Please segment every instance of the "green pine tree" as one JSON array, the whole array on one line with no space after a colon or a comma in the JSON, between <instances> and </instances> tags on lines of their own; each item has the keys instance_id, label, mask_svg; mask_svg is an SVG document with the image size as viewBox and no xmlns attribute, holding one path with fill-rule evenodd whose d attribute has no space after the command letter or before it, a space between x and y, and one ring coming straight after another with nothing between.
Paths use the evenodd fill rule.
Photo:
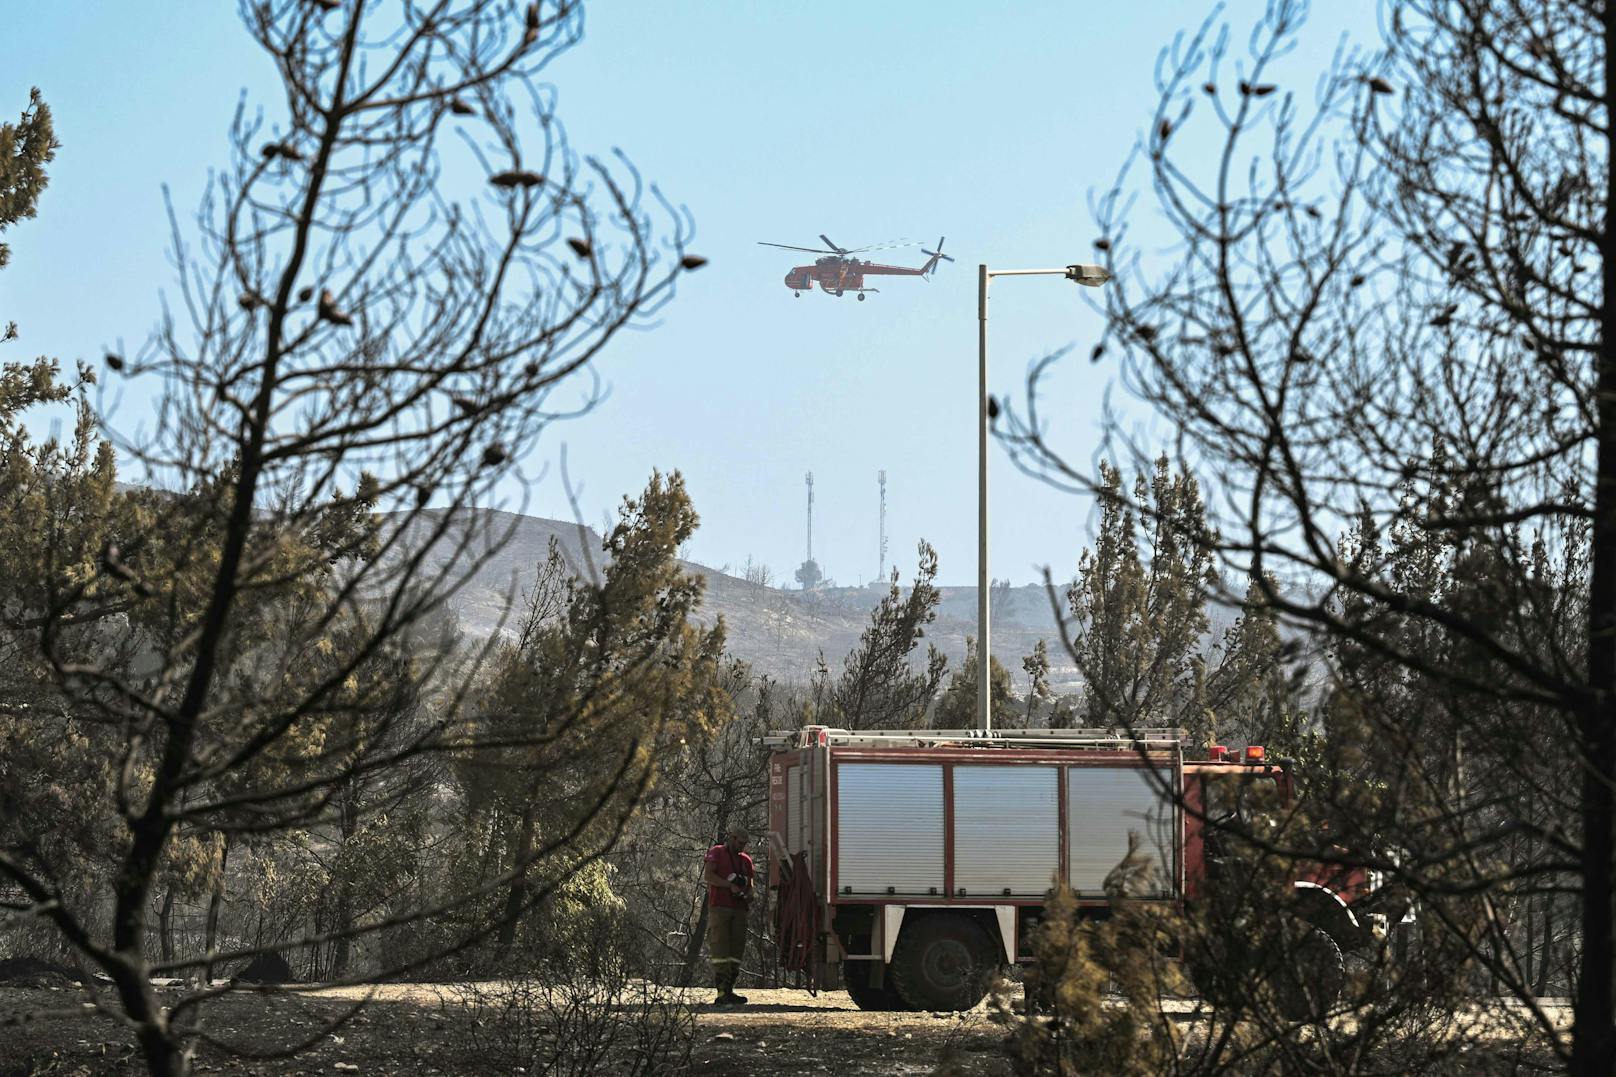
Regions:
<instances>
[{"instance_id":1,"label":"green pine tree","mask_svg":"<svg viewBox=\"0 0 1616 1077\"><path fill-rule=\"evenodd\" d=\"M1036 643L1032 653L1022 659L1022 668L1028 678L1029 686L1026 698L1025 725L1031 727L1036 724L1040 710L1051 702L1053 695L1049 682L1050 667L1046 641L1040 638Z\"/></svg>"},{"instance_id":2,"label":"green pine tree","mask_svg":"<svg viewBox=\"0 0 1616 1077\"><path fill-rule=\"evenodd\" d=\"M979 659L975 638L967 637L965 658L960 668L952 675L946 688L938 700L932 722L933 728L946 729L974 728L978 725ZM1023 713L1014 694L1010 674L997 658L990 656L990 696L995 727L1025 724Z\"/></svg>"},{"instance_id":3,"label":"green pine tree","mask_svg":"<svg viewBox=\"0 0 1616 1077\"><path fill-rule=\"evenodd\" d=\"M1138 476L1131 495L1124 495L1120 470L1102 462L1101 525L1095 549L1082 553L1078 576L1067 594L1073 629L1073 656L1084 678L1085 724L1098 727L1142 726L1183 723L1196 710L1197 684L1203 675L1202 638L1207 631L1206 598L1217 577L1198 483L1185 473L1172 474L1166 455L1157 460L1152 477Z\"/></svg>"},{"instance_id":4,"label":"green pine tree","mask_svg":"<svg viewBox=\"0 0 1616 1077\"><path fill-rule=\"evenodd\" d=\"M924 540L919 544L917 574L907 596L900 590L898 570L894 567L887 594L873 612L857 646L846 656L841 676L832 684L822 658L819 685L820 710L829 712L822 720L851 729L887 729L912 727L920 723L945 673L946 657L929 645L924 668L916 670L909 657L924 636L924 628L934 620L941 595L934 582L937 569L937 554Z\"/></svg>"},{"instance_id":5,"label":"green pine tree","mask_svg":"<svg viewBox=\"0 0 1616 1077\"><path fill-rule=\"evenodd\" d=\"M510 957L546 880L575 870L570 858L553 856L547 844L581 820L600 817L579 844L592 849L615 842L615 830L654 781L657 748L729 723L733 701L723 687L723 621L706 630L692 622L703 592L703 579L682 570L677 553L699 522L679 474L655 474L639 499L624 499L619 522L605 540L606 565L598 585L571 580L558 592L544 580L529 597L530 609L518 643L497 653L481 706L478 733L502 745L467 753L456 761L455 774L469 809L468 848L482 840L483 870L510 878L489 911L501 924L496 943L500 957Z\"/></svg>"},{"instance_id":6,"label":"green pine tree","mask_svg":"<svg viewBox=\"0 0 1616 1077\"><path fill-rule=\"evenodd\" d=\"M39 198L49 181L45 166L51 161L59 144L55 139L50 110L37 88L30 90L30 102L17 124L0 124L0 233L18 221L35 217ZM0 340L9 340L17 335L16 323L7 322ZM0 241L0 267L6 266L10 258L10 247Z\"/></svg>"}]
</instances>

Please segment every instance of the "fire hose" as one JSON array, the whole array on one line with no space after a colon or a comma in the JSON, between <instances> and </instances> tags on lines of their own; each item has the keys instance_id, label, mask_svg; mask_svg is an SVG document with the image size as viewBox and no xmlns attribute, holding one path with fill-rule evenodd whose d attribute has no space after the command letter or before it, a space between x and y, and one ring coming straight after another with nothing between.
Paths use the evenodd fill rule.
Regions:
<instances>
[{"instance_id":1,"label":"fire hose","mask_svg":"<svg viewBox=\"0 0 1616 1077\"><path fill-rule=\"evenodd\" d=\"M782 968L805 973L810 994L817 991L815 948L820 929L820 911L808 865L807 852L799 851L783 864L784 871L775 909L775 930L779 963Z\"/></svg>"}]
</instances>

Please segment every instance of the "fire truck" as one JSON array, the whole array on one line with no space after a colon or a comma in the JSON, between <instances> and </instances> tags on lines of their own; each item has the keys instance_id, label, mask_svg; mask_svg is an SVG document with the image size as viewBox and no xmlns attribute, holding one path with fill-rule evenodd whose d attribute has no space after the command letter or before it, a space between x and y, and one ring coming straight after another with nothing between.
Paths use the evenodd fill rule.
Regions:
<instances>
[{"instance_id":1,"label":"fire truck","mask_svg":"<svg viewBox=\"0 0 1616 1077\"><path fill-rule=\"evenodd\" d=\"M1206 824L1234 802L1239 785L1272 781L1279 804L1293 797L1289 769L1255 745L1232 752L1217 745L1188 759L1183 730L1133 729L850 731L814 726L768 735L770 880L782 966L802 971L814 987L844 987L860 1008L876 1010L960 1010L977 1005L988 987L984 970L1029 960L1033 934L1056 883L1066 885L1086 915L1106 915L1105 878L1130 852L1130 835L1150 862L1139 898L1192 903L1207 893L1219 832ZM1343 953L1379 945L1391 919L1401 923L1413 914L1367 911L1374 888L1367 872L1298 872L1294 906L1310 925L1308 981L1313 991L1339 988Z\"/></svg>"}]
</instances>

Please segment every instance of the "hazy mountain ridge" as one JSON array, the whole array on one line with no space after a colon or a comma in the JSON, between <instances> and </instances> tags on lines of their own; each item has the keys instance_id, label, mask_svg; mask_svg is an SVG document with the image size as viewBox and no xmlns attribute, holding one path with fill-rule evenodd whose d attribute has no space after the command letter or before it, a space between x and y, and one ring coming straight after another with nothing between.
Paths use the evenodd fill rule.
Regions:
<instances>
[{"instance_id":1,"label":"hazy mountain ridge","mask_svg":"<svg viewBox=\"0 0 1616 1077\"><path fill-rule=\"evenodd\" d=\"M682 562L687 571L701 575L707 583L700 618L707 623L721 615L726 622L729 651L762 672L781 679L804 680L813 674L821 653L833 672L840 669L845 655L854 647L884 591L873 586L824 588L810 592L772 587L691 562ZM427 558L436 568L453 558L476 566L449 603L469 638L484 639L496 631L510 632L553 537L572 572L586 576L603 568L602 535L585 525L484 508L468 515L463 523L433 544ZM1059 632L1045 587L1027 584L995 596L993 650L1020 686L1026 681L1019 662L1041 638L1049 641L1052 681L1058 689L1071 690L1077 683L1076 671L1058 644ZM951 670L964 659L966 636L976 636L976 587L943 587L938 613L915 657L921 661L928 642L948 656ZM405 536L405 547L419 546L442 516L426 512L413 521ZM455 536L469 533L474 537L458 551Z\"/></svg>"}]
</instances>

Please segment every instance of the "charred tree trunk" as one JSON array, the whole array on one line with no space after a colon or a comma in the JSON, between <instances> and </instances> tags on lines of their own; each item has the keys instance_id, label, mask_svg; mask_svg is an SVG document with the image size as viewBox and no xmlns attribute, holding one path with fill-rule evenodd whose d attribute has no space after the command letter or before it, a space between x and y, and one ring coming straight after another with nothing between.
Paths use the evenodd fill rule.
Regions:
<instances>
[{"instance_id":1,"label":"charred tree trunk","mask_svg":"<svg viewBox=\"0 0 1616 1077\"><path fill-rule=\"evenodd\" d=\"M1554 898L1550 897L1544 901L1543 922L1543 940L1537 978L1533 988L1535 996L1541 998L1547 996L1551 991L1554 955L1555 927L1553 912Z\"/></svg>"},{"instance_id":2,"label":"charred tree trunk","mask_svg":"<svg viewBox=\"0 0 1616 1077\"><path fill-rule=\"evenodd\" d=\"M148 1071L155 1077L178 1077L189 1072L189 1052L183 1049L172 1034L166 1009L158 1000L144 955L150 887L169 829L167 820L149 812L135 819L130 827L133 840L118 887L113 926L114 953L119 958L103 964L114 983L124 1013L133 1029Z\"/></svg>"},{"instance_id":3,"label":"charred tree trunk","mask_svg":"<svg viewBox=\"0 0 1616 1077\"><path fill-rule=\"evenodd\" d=\"M351 940L348 933L353 928L353 869L348 857L339 856L337 861L341 874L337 881L334 917L334 928L337 933L333 943L331 979L340 979L347 975L351 959ZM340 808L341 812L340 833L343 852L347 853L358 828L356 798L350 784L347 795L342 798Z\"/></svg>"},{"instance_id":4,"label":"charred tree trunk","mask_svg":"<svg viewBox=\"0 0 1616 1077\"><path fill-rule=\"evenodd\" d=\"M710 916L704 862L702 868L702 878L697 895L698 913L695 924L687 941L679 983L684 988L694 983ZM716 817L715 833L718 841L723 839L731 812L731 807L727 796L720 804Z\"/></svg>"},{"instance_id":5,"label":"charred tree trunk","mask_svg":"<svg viewBox=\"0 0 1616 1077\"><path fill-rule=\"evenodd\" d=\"M1606 211L1601 242L1603 288L1595 390L1597 451L1590 560L1588 666L1590 693L1579 718L1584 764L1581 798L1582 847L1581 866L1583 945L1576 993L1571 1071L1580 1075L1607 1074L1616 1051L1616 954L1613 866L1616 850L1616 692L1616 360L1612 340L1616 322L1610 305L1616 298L1616 224L1608 215L1616 180L1607 171ZM1607 17L1604 30L1605 100L1607 117L1616 98L1616 29Z\"/></svg>"},{"instance_id":6,"label":"charred tree trunk","mask_svg":"<svg viewBox=\"0 0 1616 1077\"><path fill-rule=\"evenodd\" d=\"M509 886L497 939L497 955L501 961L508 960L514 947L517 927L528 898L528 875L532 850L535 822L535 796L529 795L525 802L514 844L512 864L515 875Z\"/></svg>"},{"instance_id":7,"label":"charred tree trunk","mask_svg":"<svg viewBox=\"0 0 1616 1077\"><path fill-rule=\"evenodd\" d=\"M1584 765L1581 798L1582 845L1581 866L1583 950L1576 999L1572 1072L1579 1074L1608 1074L1611 1057L1616 1056L1616 989L1614 973L1612 860L1614 848L1612 782L1616 780L1616 718L1613 714L1612 684L1616 682L1616 540L1616 396L1616 368L1605 343L1602 348L1599 384L1600 442L1590 590L1589 670L1593 699L1584 705L1580 720ZM1616 264L1616 252L1609 252L1606 261L1607 283Z\"/></svg>"},{"instance_id":8,"label":"charred tree trunk","mask_svg":"<svg viewBox=\"0 0 1616 1077\"><path fill-rule=\"evenodd\" d=\"M678 986L689 987L694 981L709 920L709 908L706 896L706 888L704 884L699 899L699 910L696 922L687 941L683 965Z\"/></svg>"},{"instance_id":9,"label":"charred tree trunk","mask_svg":"<svg viewBox=\"0 0 1616 1077\"><path fill-rule=\"evenodd\" d=\"M336 931L345 932L351 927L352 912L352 892L351 883L344 879L339 885L334 916ZM332 979L340 979L347 975L351 959L351 939L345 934L339 934L333 943L332 961L330 974Z\"/></svg>"},{"instance_id":10,"label":"charred tree trunk","mask_svg":"<svg viewBox=\"0 0 1616 1077\"><path fill-rule=\"evenodd\" d=\"M206 958L202 974L202 982L205 987L215 976L214 954L216 950L219 920L225 893L228 859L231 849L231 838L224 834L221 838L218 867L210 896L206 920L204 950Z\"/></svg>"},{"instance_id":11,"label":"charred tree trunk","mask_svg":"<svg viewBox=\"0 0 1616 1077\"><path fill-rule=\"evenodd\" d=\"M172 913L175 901L175 886L171 884L166 888L159 914L159 927L161 960L166 964L173 961Z\"/></svg>"}]
</instances>

